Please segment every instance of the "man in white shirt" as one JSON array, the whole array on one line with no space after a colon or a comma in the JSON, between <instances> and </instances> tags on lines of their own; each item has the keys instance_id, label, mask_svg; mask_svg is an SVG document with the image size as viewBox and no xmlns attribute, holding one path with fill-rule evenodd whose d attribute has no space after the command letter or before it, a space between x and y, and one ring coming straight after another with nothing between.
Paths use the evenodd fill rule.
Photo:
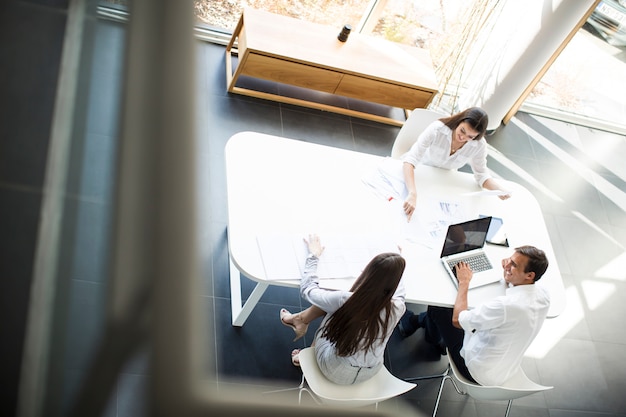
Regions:
<instances>
[{"instance_id":1,"label":"man in white shirt","mask_svg":"<svg viewBox=\"0 0 626 417\"><path fill-rule=\"evenodd\" d=\"M398 326L401 334L407 336L424 326L426 340L432 343L441 344L447 348L452 359L464 376L482 385L500 385L513 375L521 365L523 355L539 331L547 315L550 303L549 296L544 288L534 284L545 272L548 266L548 262L544 252L532 246L521 246L510 257L502 260L504 280L508 283L506 294L472 309L468 309L468 289L473 273L468 264L462 263L457 266L458 292L453 309L429 306L427 311L419 315L405 314Z\"/></svg>"}]
</instances>

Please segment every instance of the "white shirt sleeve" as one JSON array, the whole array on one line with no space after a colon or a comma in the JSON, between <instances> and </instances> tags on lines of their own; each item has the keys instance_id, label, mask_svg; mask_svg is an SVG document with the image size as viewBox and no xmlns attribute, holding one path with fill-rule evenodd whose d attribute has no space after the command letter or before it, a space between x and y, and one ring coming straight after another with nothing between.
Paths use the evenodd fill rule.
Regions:
<instances>
[{"instance_id":1,"label":"white shirt sleeve","mask_svg":"<svg viewBox=\"0 0 626 417\"><path fill-rule=\"evenodd\" d=\"M484 138L479 139L481 140L476 141L478 146L475 152L471 157L469 163L474 175L475 180L481 187L487 179L492 177L487 168L487 157L488 151L486 142Z\"/></svg>"},{"instance_id":2,"label":"white shirt sleeve","mask_svg":"<svg viewBox=\"0 0 626 417\"><path fill-rule=\"evenodd\" d=\"M498 297L473 309L462 311L459 315L459 323L466 332L472 332L489 329L496 328L502 325L506 320L506 310L502 299Z\"/></svg>"},{"instance_id":3,"label":"white shirt sleeve","mask_svg":"<svg viewBox=\"0 0 626 417\"><path fill-rule=\"evenodd\" d=\"M300 292L302 297L312 304L320 308L330 315L341 307L350 296L352 292L323 289L319 287L319 278L317 274L317 267L319 260L317 257L308 257L306 261L302 279L300 285Z\"/></svg>"}]
</instances>

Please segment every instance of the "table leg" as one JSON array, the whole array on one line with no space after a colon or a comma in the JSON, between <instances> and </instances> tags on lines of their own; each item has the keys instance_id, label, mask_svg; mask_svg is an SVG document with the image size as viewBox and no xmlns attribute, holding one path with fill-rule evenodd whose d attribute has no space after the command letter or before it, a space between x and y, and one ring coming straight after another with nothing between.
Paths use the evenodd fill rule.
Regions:
<instances>
[{"instance_id":1,"label":"table leg","mask_svg":"<svg viewBox=\"0 0 626 417\"><path fill-rule=\"evenodd\" d=\"M269 284L258 282L251 294L243 306L242 307L241 284L241 274L231 260L230 262L230 272L231 298L232 326L242 327L245 322L267 288Z\"/></svg>"},{"instance_id":2,"label":"table leg","mask_svg":"<svg viewBox=\"0 0 626 417\"><path fill-rule=\"evenodd\" d=\"M239 36L240 33L243 26L243 14L242 14L235 29L231 38L226 48L226 55L225 59L226 67L226 81L227 91L232 92L234 86L238 77L233 77L232 66L232 49L235 45L235 41ZM237 49L237 55L239 55L238 52L238 46Z\"/></svg>"}]
</instances>

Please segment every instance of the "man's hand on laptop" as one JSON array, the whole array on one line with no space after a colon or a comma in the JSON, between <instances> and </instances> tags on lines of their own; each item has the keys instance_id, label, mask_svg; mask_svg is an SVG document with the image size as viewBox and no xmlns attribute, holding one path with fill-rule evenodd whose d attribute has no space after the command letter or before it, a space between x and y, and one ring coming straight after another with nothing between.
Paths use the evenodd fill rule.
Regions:
<instances>
[{"instance_id":1,"label":"man's hand on laptop","mask_svg":"<svg viewBox=\"0 0 626 417\"><path fill-rule=\"evenodd\" d=\"M461 261L455 265L455 269L457 280L459 281L459 285L464 284L468 285L473 275L473 272L468 263Z\"/></svg>"}]
</instances>

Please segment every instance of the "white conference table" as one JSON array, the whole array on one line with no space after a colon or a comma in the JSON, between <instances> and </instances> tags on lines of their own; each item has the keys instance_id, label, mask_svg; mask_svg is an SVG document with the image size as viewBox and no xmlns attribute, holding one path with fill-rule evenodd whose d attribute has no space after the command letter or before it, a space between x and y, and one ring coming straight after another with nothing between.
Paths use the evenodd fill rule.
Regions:
<instances>
[{"instance_id":1,"label":"white conference table","mask_svg":"<svg viewBox=\"0 0 626 417\"><path fill-rule=\"evenodd\" d=\"M537 285L545 286L551 294L551 307L547 316L556 317L565 308L565 292L561 276L543 217L537 201L528 190L516 183L500 180L513 194L509 200L500 200L497 196L478 193L480 189L471 174L418 165L415 172L418 194L417 214L408 225L399 201L383 198L362 182L384 164L401 164L397 160L373 155L252 132L240 132L230 138L225 148L228 207L228 238L230 266L232 325L242 326L269 285L299 287L299 278L278 280L267 275L257 236L282 233L306 236L310 233L317 233L324 243L324 235L392 234L407 262L403 278L407 302L428 305L453 306L457 291L439 260L441 247L436 241L410 237L424 226L415 218L432 216L440 202L452 203L465 221L484 214L503 218L510 247L486 244L487 255L495 262L494 273L502 275L500 260L510 255L515 247L528 244L544 249L551 265ZM506 287L503 281L470 290L469 305L474 306L504 293ZM256 287L243 305L241 292L241 274L256 282ZM349 288L351 280L333 279L330 287Z\"/></svg>"}]
</instances>

